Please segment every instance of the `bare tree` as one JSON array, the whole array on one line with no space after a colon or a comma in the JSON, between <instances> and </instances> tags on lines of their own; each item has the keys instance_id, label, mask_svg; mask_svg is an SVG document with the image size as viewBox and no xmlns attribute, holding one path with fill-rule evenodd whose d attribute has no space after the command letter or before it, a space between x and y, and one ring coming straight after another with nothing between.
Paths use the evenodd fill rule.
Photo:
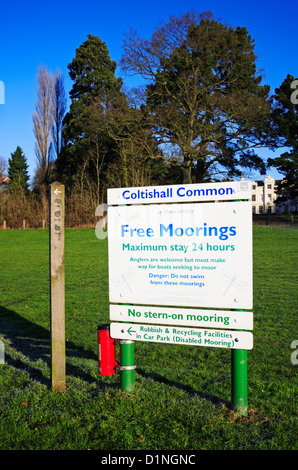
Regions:
<instances>
[{"instance_id":1,"label":"bare tree","mask_svg":"<svg viewBox=\"0 0 298 470\"><path fill-rule=\"evenodd\" d=\"M6 159L4 157L0 156L0 177L3 177L7 175L7 167L8 167Z\"/></svg>"},{"instance_id":2,"label":"bare tree","mask_svg":"<svg viewBox=\"0 0 298 470\"><path fill-rule=\"evenodd\" d=\"M54 76L49 72L45 66L40 66L38 70L37 79L37 99L34 113L33 114L33 129L36 140L35 151L38 166L37 170L38 176L38 184L42 186L47 186L49 182L50 166L50 146L52 139L52 131L54 120L54 113L55 109L54 98L54 87L55 83Z\"/></svg>"},{"instance_id":3,"label":"bare tree","mask_svg":"<svg viewBox=\"0 0 298 470\"><path fill-rule=\"evenodd\" d=\"M143 101L143 109L147 111L147 120L164 153L181 171L184 183L199 182L212 179L240 176L244 169L257 169L265 173L265 163L254 150L261 147L272 148L276 144L271 129L271 106L269 94L269 86L261 85L262 76L256 73L256 56L254 52L254 42L244 27L233 28L214 19L211 12L198 13L193 10L177 17L171 16L168 22L161 23L154 31L150 39L144 39L135 31L130 31L126 36L124 43L124 50L120 63L124 72L141 77L146 87L141 88Z\"/></svg>"},{"instance_id":4,"label":"bare tree","mask_svg":"<svg viewBox=\"0 0 298 470\"><path fill-rule=\"evenodd\" d=\"M67 106L67 100L64 85L64 80L63 76L59 70L57 70L56 73L54 89L53 97L54 103L54 121L52 129L52 139L51 148L54 158L58 158L61 152L63 144L62 137L63 119L65 115Z\"/></svg>"}]
</instances>

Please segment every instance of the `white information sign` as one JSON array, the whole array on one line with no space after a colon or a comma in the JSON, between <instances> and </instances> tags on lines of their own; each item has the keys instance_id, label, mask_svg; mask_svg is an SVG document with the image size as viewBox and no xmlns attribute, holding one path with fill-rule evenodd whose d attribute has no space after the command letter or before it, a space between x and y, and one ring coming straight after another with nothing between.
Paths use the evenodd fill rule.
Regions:
<instances>
[{"instance_id":1,"label":"white information sign","mask_svg":"<svg viewBox=\"0 0 298 470\"><path fill-rule=\"evenodd\" d=\"M242 349L249 350L253 348L253 336L251 332L220 330L206 329L186 328L178 326L168 326L141 324L111 323L110 328L111 337L117 339L129 339L133 341L141 341L199 346L214 347L233 349Z\"/></svg>"},{"instance_id":2,"label":"white information sign","mask_svg":"<svg viewBox=\"0 0 298 470\"><path fill-rule=\"evenodd\" d=\"M226 329L234 329L253 330L253 312L214 310L204 310L181 308L172 308L145 306L125 305L110 305L110 320L114 321L131 322L164 324L171 325L190 326Z\"/></svg>"},{"instance_id":3,"label":"white information sign","mask_svg":"<svg viewBox=\"0 0 298 470\"><path fill-rule=\"evenodd\" d=\"M241 202L227 202L172 204L155 204L123 206L109 206L108 211L109 281L110 302L136 304L231 309L252 309L252 213L251 202Z\"/></svg>"},{"instance_id":4,"label":"white information sign","mask_svg":"<svg viewBox=\"0 0 298 470\"><path fill-rule=\"evenodd\" d=\"M117 188L108 189L108 205L130 204L169 203L177 202L181 203L190 202L221 201L247 199L251 198L251 181L241 181L239 182L203 183L195 184L147 187Z\"/></svg>"}]
</instances>

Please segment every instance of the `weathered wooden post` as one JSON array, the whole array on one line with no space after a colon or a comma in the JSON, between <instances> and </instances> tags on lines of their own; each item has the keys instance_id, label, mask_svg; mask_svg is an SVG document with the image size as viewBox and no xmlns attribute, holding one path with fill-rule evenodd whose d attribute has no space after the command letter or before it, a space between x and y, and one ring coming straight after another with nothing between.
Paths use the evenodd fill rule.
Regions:
<instances>
[{"instance_id":1,"label":"weathered wooden post","mask_svg":"<svg viewBox=\"0 0 298 470\"><path fill-rule=\"evenodd\" d=\"M54 182L50 186L49 222L50 262L50 317L51 339L51 382L53 390L61 391L65 390L65 316L65 281L64 258L64 229L65 207L65 194L64 185L58 182Z\"/></svg>"}]
</instances>

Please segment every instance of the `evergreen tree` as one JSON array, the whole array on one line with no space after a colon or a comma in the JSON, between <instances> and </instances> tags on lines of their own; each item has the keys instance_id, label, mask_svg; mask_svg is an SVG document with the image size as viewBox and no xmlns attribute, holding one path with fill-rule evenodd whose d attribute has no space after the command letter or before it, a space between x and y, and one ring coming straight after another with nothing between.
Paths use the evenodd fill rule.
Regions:
<instances>
[{"instance_id":1,"label":"evergreen tree","mask_svg":"<svg viewBox=\"0 0 298 470\"><path fill-rule=\"evenodd\" d=\"M69 74L74 83L70 93L71 103L69 111L65 116L62 136L64 145L63 150L57 159L56 165L58 178L68 183L68 188L83 175L85 179L98 181L98 168L103 169L104 162L98 159L104 159L105 164L115 156L113 149L114 145L112 141L103 130L102 122L106 117L107 112L115 106L119 106L119 102L125 103L125 95L121 92L122 80L115 77L116 63L110 57L106 44L96 36L88 35L88 39L78 48L72 62L68 64Z\"/></svg>"},{"instance_id":2,"label":"evergreen tree","mask_svg":"<svg viewBox=\"0 0 298 470\"><path fill-rule=\"evenodd\" d=\"M275 101L275 106L273 112L273 119L276 127L276 131L282 140L283 145L290 150L275 158L268 159L268 164L277 168L279 172L283 174L284 178L278 188L279 197L277 198L277 202L281 202L285 200L298 198L298 113L297 90L295 91L293 87L298 86L298 80L291 75L287 75L280 87L276 89L274 97Z\"/></svg>"},{"instance_id":3,"label":"evergreen tree","mask_svg":"<svg viewBox=\"0 0 298 470\"><path fill-rule=\"evenodd\" d=\"M21 148L18 145L15 152L11 154L11 158L8 159L8 176L10 179L10 190L19 192L25 195L29 193L29 186L28 182L29 180L28 167L27 163L26 158Z\"/></svg>"}]
</instances>

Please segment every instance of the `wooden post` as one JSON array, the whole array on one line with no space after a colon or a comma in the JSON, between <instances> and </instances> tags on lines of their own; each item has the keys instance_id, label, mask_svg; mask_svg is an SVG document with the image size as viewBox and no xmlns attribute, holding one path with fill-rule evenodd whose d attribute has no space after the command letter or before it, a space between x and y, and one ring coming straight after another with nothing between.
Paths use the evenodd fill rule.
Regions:
<instances>
[{"instance_id":1,"label":"wooden post","mask_svg":"<svg viewBox=\"0 0 298 470\"><path fill-rule=\"evenodd\" d=\"M23 229L27 228L26 227L26 222L24 218L23 220Z\"/></svg>"},{"instance_id":2,"label":"wooden post","mask_svg":"<svg viewBox=\"0 0 298 470\"><path fill-rule=\"evenodd\" d=\"M53 390L61 391L65 390L65 299L65 282L64 259L64 229L65 207L65 194L64 185L57 182L50 184L49 224L50 242L50 310L51 344L51 382Z\"/></svg>"},{"instance_id":3,"label":"wooden post","mask_svg":"<svg viewBox=\"0 0 298 470\"><path fill-rule=\"evenodd\" d=\"M3 229L6 230L6 220L4 220L3 225Z\"/></svg>"}]
</instances>

